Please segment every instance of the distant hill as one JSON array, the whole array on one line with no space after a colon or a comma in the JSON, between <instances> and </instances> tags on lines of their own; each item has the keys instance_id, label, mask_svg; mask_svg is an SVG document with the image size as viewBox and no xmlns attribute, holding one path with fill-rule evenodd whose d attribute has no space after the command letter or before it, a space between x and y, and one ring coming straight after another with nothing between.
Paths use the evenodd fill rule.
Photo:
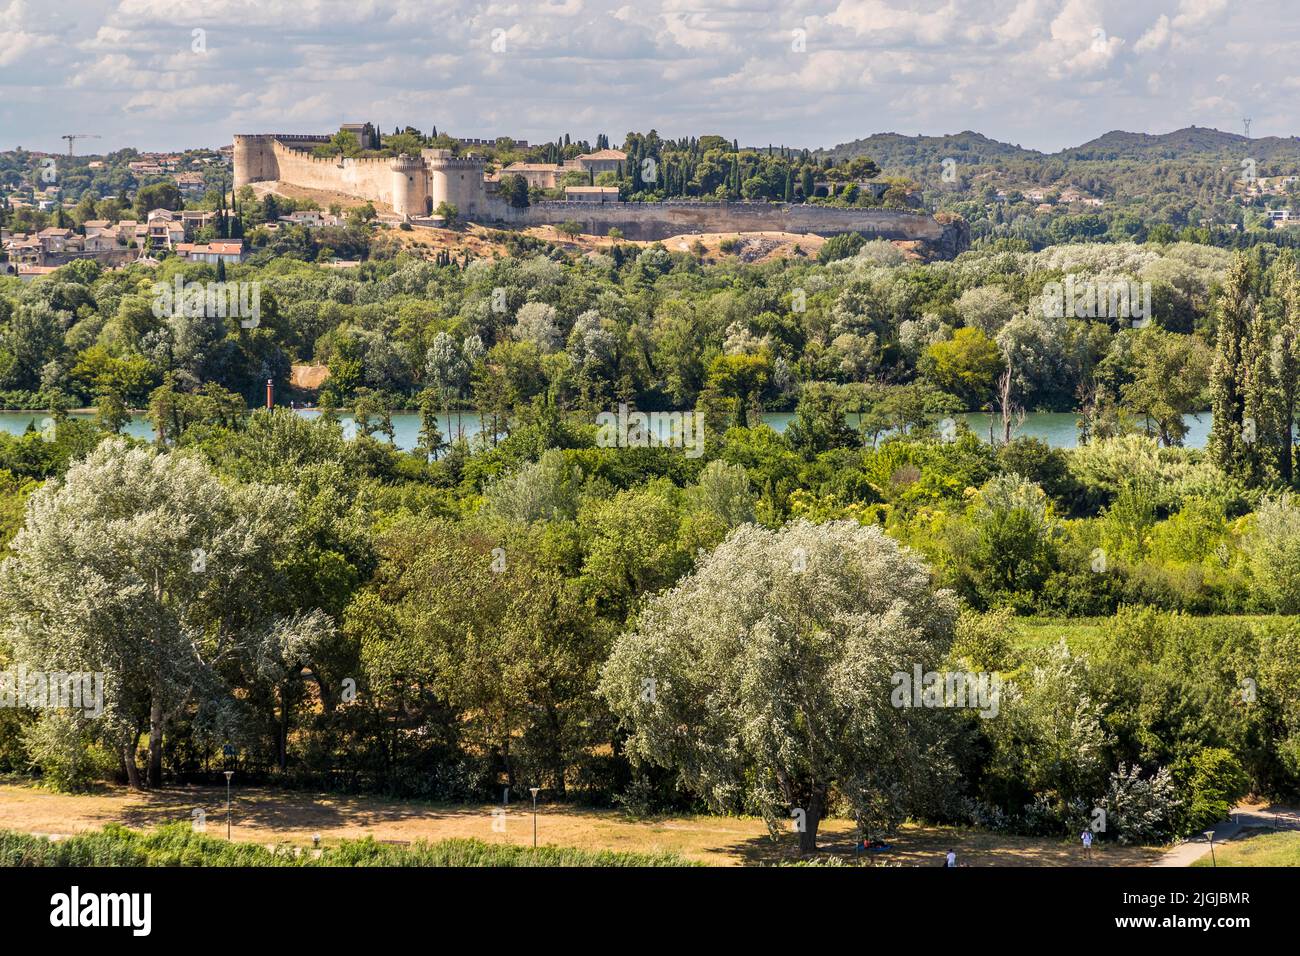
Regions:
<instances>
[{"instance_id":1,"label":"distant hill","mask_svg":"<svg viewBox=\"0 0 1300 956\"><path fill-rule=\"evenodd\" d=\"M1250 156L1259 161L1300 161L1300 138L1261 137L1251 138L1210 128L1194 126L1159 135L1112 131L1077 147L1063 150L1054 155L1063 159L1105 161L1125 159L1138 160L1220 159Z\"/></svg>"},{"instance_id":2,"label":"distant hill","mask_svg":"<svg viewBox=\"0 0 1300 956\"><path fill-rule=\"evenodd\" d=\"M1037 160L1045 158L1046 154L995 140L971 130L959 133L940 136L911 136L895 133L881 133L840 145L828 150L817 150L818 157L829 156L838 161L860 155L870 156L885 171L938 163L945 157L953 157L963 164L993 164L1015 160Z\"/></svg>"},{"instance_id":3,"label":"distant hill","mask_svg":"<svg viewBox=\"0 0 1300 956\"><path fill-rule=\"evenodd\" d=\"M930 167L950 156L963 165L996 165L1016 161L1058 160L1084 162L1143 161L1186 161L1215 162L1251 157L1262 163L1286 163L1300 168L1300 137L1269 137L1251 138L1210 128L1193 126L1161 134L1134 133L1120 130L1110 131L1090 141L1049 154L992 139L970 131L942 136L912 136L885 132L816 152L819 157L828 155L838 160L864 155L872 158L887 172L904 173L919 167Z\"/></svg>"},{"instance_id":4,"label":"distant hill","mask_svg":"<svg viewBox=\"0 0 1300 956\"><path fill-rule=\"evenodd\" d=\"M1207 128L1191 127L1157 135L1113 130L1079 146L1062 150L1057 155L1066 159L1111 161L1122 159L1180 159L1203 155L1217 157L1234 150L1240 150L1248 141L1244 136Z\"/></svg>"}]
</instances>

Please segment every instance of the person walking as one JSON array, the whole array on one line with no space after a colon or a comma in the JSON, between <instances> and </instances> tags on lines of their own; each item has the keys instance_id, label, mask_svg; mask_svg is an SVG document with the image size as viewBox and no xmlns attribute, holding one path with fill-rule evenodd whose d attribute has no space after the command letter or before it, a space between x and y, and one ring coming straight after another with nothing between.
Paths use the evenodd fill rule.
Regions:
<instances>
[{"instance_id":1,"label":"person walking","mask_svg":"<svg viewBox=\"0 0 1300 956\"><path fill-rule=\"evenodd\" d=\"M1083 846L1085 859L1090 861L1093 839L1093 835L1090 828L1085 828L1081 834L1081 841Z\"/></svg>"},{"instance_id":2,"label":"person walking","mask_svg":"<svg viewBox=\"0 0 1300 956\"><path fill-rule=\"evenodd\" d=\"M948 849L945 860L945 867L954 868L957 866L957 855L954 849Z\"/></svg>"}]
</instances>

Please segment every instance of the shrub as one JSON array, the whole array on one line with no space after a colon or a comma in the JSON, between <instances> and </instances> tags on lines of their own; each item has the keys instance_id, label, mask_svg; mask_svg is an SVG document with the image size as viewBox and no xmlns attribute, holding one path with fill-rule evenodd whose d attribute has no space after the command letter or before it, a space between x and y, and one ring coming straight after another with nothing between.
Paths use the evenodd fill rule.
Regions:
<instances>
[{"instance_id":1,"label":"shrub","mask_svg":"<svg viewBox=\"0 0 1300 956\"><path fill-rule=\"evenodd\" d=\"M193 832L189 824L176 823L148 832L135 831L116 825L106 826L102 831L80 834L55 842L45 837L0 830L0 866L74 867L203 866L213 867L284 866L356 867L361 866L470 867L644 867L701 865L672 854L598 851L552 846L535 848L505 844L489 844L475 839L451 839L431 843L420 841L408 846L385 845L372 839L348 840L324 848L318 856L305 848L285 845L270 849L258 844L233 843Z\"/></svg>"},{"instance_id":2,"label":"shrub","mask_svg":"<svg viewBox=\"0 0 1300 956\"><path fill-rule=\"evenodd\" d=\"M583 478L581 468L568 461L563 450L551 449L542 454L538 461L530 462L490 482L484 490L485 507L491 514L519 523L529 523L541 520L571 519L576 515L580 490Z\"/></svg>"},{"instance_id":3,"label":"shrub","mask_svg":"<svg viewBox=\"0 0 1300 956\"><path fill-rule=\"evenodd\" d=\"M1220 748L1206 748L1178 767L1182 780L1186 812L1183 819L1183 831L1188 833L1207 828L1226 819L1233 806L1247 791L1250 782L1240 763L1230 751Z\"/></svg>"},{"instance_id":4,"label":"shrub","mask_svg":"<svg viewBox=\"0 0 1300 956\"><path fill-rule=\"evenodd\" d=\"M1060 449L1053 448L1039 439L1020 437L1000 447L998 452L999 464L1004 471L1020 475L1039 486L1056 504L1064 509L1069 508L1080 490L1079 483L1070 472L1068 455Z\"/></svg>"},{"instance_id":5,"label":"shrub","mask_svg":"<svg viewBox=\"0 0 1300 956\"><path fill-rule=\"evenodd\" d=\"M1199 563L1211 555L1223 539L1226 529L1224 510L1219 502L1197 497L1187 498L1179 512L1152 529L1151 554L1164 561Z\"/></svg>"},{"instance_id":6,"label":"shrub","mask_svg":"<svg viewBox=\"0 0 1300 956\"><path fill-rule=\"evenodd\" d=\"M1115 835L1120 843L1152 843L1165 841L1174 834L1182 802L1169 770L1163 767L1150 777L1142 777L1140 765L1127 766L1123 762L1110 776L1106 795L1100 803L1105 812L1106 833Z\"/></svg>"},{"instance_id":7,"label":"shrub","mask_svg":"<svg viewBox=\"0 0 1300 956\"><path fill-rule=\"evenodd\" d=\"M27 726L23 735L23 744L32 767L39 769L43 782L58 790L68 792L83 791L112 772L116 763L102 747L87 740L84 719L68 711L52 710L45 712L35 721Z\"/></svg>"},{"instance_id":8,"label":"shrub","mask_svg":"<svg viewBox=\"0 0 1300 956\"><path fill-rule=\"evenodd\" d=\"M982 487L968 511L969 533L962 534L960 528L953 539L954 560L963 582L974 600L985 607L1003 603L1019 592L1031 592L1040 587L1051 568L1054 557L1055 526L1046 497L1038 486L1019 474L996 476Z\"/></svg>"},{"instance_id":9,"label":"shrub","mask_svg":"<svg viewBox=\"0 0 1300 956\"><path fill-rule=\"evenodd\" d=\"M833 236L826 241L818 252L817 260L821 265L856 255L866 242L865 238L859 233L854 232Z\"/></svg>"},{"instance_id":10,"label":"shrub","mask_svg":"<svg viewBox=\"0 0 1300 956\"><path fill-rule=\"evenodd\" d=\"M1262 500L1254 517L1253 527L1247 532L1242 545L1262 604L1280 613L1300 613L1300 503L1288 493Z\"/></svg>"}]
</instances>

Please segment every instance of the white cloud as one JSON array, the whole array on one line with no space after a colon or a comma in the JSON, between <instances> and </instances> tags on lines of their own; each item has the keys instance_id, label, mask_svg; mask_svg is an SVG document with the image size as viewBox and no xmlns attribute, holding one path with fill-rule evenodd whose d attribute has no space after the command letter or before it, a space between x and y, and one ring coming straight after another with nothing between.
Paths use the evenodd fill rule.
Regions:
<instances>
[{"instance_id":1,"label":"white cloud","mask_svg":"<svg viewBox=\"0 0 1300 956\"><path fill-rule=\"evenodd\" d=\"M57 41L54 33L41 31L38 20L25 0L12 0L0 13L0 67L14 66L30 58L38 51L52 47Z\"/></svg>"},{"instance_id":2,"label":"white cloud","mask_svg":"<svg viewBox=\"0 0 1300 956\"><path fill-rule=\"evenodd\" d=\"M896 7L881 0L843 0L827 19L831 24L851 28L857 35L884 38L894 41L907 39L920 44L938 44L950 39L970 23L968 11L952 0L931 11L917 10L917 4L905 4Z\"/></svg>"},{"instance_id":3,"label":"white cloud","mask_svg":"<svg viewBox=\"0 0 1300 956\"><path fill-rule=\"evenodd\" d=\"M1143 34L1134 45L1135 52L1144 53L1156 50L1162 47L1168 42L1170 34L1170 22L1168 17L1162 13L1148 31Z\"/></svg>"},{"instance_id":4,"label":"white cloud","mask_svg":"<svg viewBox=\"0 0 1300 956\"><path fill-rule=\"evenodd\" d=\"M1178 14L1173 21L1173 27L1177 30L1197 30L1213 24L1228 7L1228 0L1181 0Z\"/></svg>"},{"instance_id":5,"label":"white cloud","mask_svg":"<svg viewBox=\"0 0 1300 956\"><path fill-rule=\"evenodd\" d=\"M140 0L0 0L0 147L58 148L60 133L73 127L103 134L100 148L178 146L229 141L230 133L266 127L324 130L354 118L480 135L510 134L541 142L568 133L581 138L655 128L669 137L714 132L746 142L828 146L882 130L939 133L968 129L1045 150L1075 144L1116 126L1157 132L1185 122L1236 129L1243 107L1256 117L1253 133L1289 135L1300 27L1286 0L1258 0L1246 14L1222 0L874 0L374 0L205 0L200 4ZM206 30L206 56L190 49L194 28ZM806 52L792 50L791 30L806 30ZM504 30L506 52L491 51L492 30Z\"/></svg>"},{"instance_id":6,"label":"white cloud","mask_svg":"<svg viewBox=\"0 0 1300 956\"><path fill-rule=\"evenodd\" d=\"M1020 0L1004 21L993 28L993 32L1000 40L1009 41L1017 40L1029 33L1035 24L1039 15L1039 0Z\"/></svg>"}]
</instances>

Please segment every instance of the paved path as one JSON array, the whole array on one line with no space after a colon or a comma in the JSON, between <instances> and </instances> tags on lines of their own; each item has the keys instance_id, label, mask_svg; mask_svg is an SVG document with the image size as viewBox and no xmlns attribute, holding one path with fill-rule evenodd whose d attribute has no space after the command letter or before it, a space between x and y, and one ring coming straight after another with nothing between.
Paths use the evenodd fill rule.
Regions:
<instances>
[{"instance_id":1,"label":"paved path","mask_svg":"<svg viewBox=\"0 0 1300 956\"><path fill-rule=\"evenodd\" d=\"M1288 809L1251 807L1243 805L1233 810L1229 819L1221 822L1213 828L1215 844L1229 842L1246 830L1254 828L1286 826L1300 829L1300 812ZM1187 867L1210 852L1210 842L1202 835L1198 835L1169 850L1151 865L1158 867Z\"/></svg>"}]
</instances>

